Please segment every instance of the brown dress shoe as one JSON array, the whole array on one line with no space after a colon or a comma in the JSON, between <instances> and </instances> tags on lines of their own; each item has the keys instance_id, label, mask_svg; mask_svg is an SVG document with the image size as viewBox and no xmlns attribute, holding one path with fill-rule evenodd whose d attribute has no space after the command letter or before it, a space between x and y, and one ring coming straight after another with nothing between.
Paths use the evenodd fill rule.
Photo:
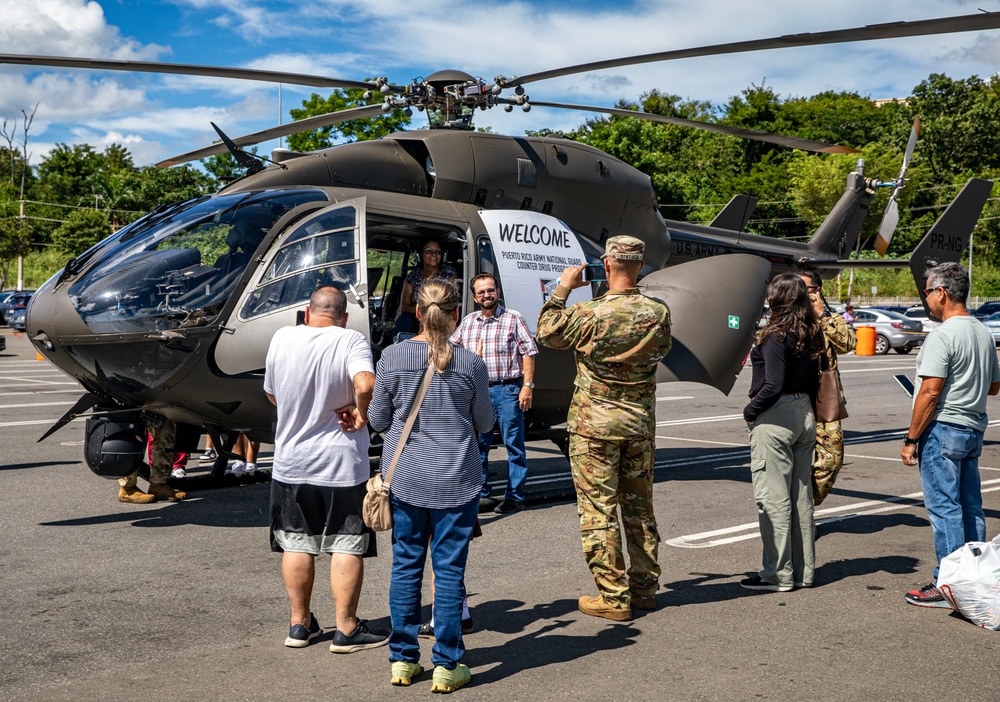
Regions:
<instances>
[{"instance_id":1,"label":"brown dress shoe","mask_svg":"<svg viewBox=\"0 0 1000 702\"><path fill-rule=\"evenodd\" d=\"M656 610L656 602L655 595L636 595L634 593L631 597L631 606L643 610Z\"/></svg>"},{"instance_id":2,"label":"brown dress shoe","mask_svg":"<svg viewBox=\"0 0 1000 702\"><path fill-rule=\"evenodd\" d=\"M624 621L631 620L632 616L630 608L620 608L612 607L604 601L602 596L595 597L585 596L578 599L578 610L591 616L601 617L616 621Z\"/></svg>"},{"instance_id":3,"label":"brown dress shoe","mask_svg":"<svg viewBox=\"0 0 1000 702\"><path fill-rule=\"evenodd\" d=\"M156 498L154 495L145 493L134 486L131 487L120 487L118 496L118 500L123 503L140 504L146 504L154 502Z\"/></svg>"},{"instance_id":4,"label":"brown dress shoe","mask_svg":"<svg viewBox=\"0 0 1000 702\"><path fill-rule=\"evenodd\" d=\"M165 484L150 484L148 494L159 500L176 501L183 500L186 496L186 492L178 491Z\"/></svg>"}]
</instances>

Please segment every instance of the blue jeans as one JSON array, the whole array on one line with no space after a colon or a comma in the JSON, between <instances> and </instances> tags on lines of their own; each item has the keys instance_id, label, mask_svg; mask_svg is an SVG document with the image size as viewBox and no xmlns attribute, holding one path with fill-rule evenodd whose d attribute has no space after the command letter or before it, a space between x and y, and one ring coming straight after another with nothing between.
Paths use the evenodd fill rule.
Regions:
<instances>
[{"instance_id":1,"label":"blue jeans","mask_svg":"<svg viewBox=\"0 0 1000 702\"><path fill-rule=\"evenodd\" d=\"M918 449L919 466L925 505L932 528L937 562L934 571L934 579L938 577L938 567L942 559L969 541L986 541L985 520L983 511L978 463L983 441L983 432L968 427L933 420L920 437Z\"/></svg>"},{"instance_id":2,"label":"blue jeans","mask_svg":"<svg viewBox=\"0 0 1000 702\"><path fill-rule=\"evenodd\" d=\"M521 382L490 386L489 390L491 400L496 412L501 435L508 454L508 479L505 494L505 500L524 501L524 488L527 472L525 441L524 416L519 404ZM493 433L491 431L480 435L479 442L483 471L483 484L482 497L489 497L491 490L488 482L489 466L489 454Z\"/></svg>"},{"instance_id":3,"label":"blue jeans","mask_svg":"<svg viewBox=\"0 0 1000 702\"><path fill-rule=\"evenodd\" d=\"M432 650L432 665L453 669L462 659L465 649L461 631L462 602L465 596L464 578L470 540L477 516L479 499L475 498L464 505L449 509L428 509L407 504L390 495L393 520L392 538L393 558L389 597L392 631L389 638L390 661L418 662L420 654L418 632L421 621L421 588L426 557L429 547L435 579L434 611L435 643Z\"/></svg>"}]
</instances>

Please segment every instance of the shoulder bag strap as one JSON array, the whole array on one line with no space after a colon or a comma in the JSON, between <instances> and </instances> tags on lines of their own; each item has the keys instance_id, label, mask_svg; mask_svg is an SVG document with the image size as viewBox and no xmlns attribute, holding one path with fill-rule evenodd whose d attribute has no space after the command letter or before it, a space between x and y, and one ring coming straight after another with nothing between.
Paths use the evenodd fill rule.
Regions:
<instances>
[{"instance_id":1,"label":"shoulder bag strap","mask_svg":"<svg viewBox=\"0 0 1000 702\"><path fill-rule=\"evenodd\" d=\"M417 413L422 403L428 389L432 377L434 373L434 367L432 363L428 363L428 367L417 395L411 408L409 415L402 431L383 484L384 489L387 491L391 482L395 468L416 418Z\"/></svg>"}]
</instances>

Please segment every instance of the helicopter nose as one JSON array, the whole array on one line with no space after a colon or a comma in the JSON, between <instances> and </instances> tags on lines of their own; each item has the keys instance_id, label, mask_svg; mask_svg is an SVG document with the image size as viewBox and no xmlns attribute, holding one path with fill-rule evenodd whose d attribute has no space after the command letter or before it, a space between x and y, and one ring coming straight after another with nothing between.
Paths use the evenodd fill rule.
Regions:
<instances>
[{"instance_id":1,"label":"helicopter nose","mask_svg":"<svg viewBox=\"0 0 1000 702\"><path fill-rule=\"evenodd\" d=\"M29 339L40 354L66 372L76 376L83 370L65 353L64 342L75 336L86 335L90 333L83 321L72 307L70 300L64 289L58 287L50 280L41 287L32 297L26 313L26 331Z\"/></svg>"}]
</instances>

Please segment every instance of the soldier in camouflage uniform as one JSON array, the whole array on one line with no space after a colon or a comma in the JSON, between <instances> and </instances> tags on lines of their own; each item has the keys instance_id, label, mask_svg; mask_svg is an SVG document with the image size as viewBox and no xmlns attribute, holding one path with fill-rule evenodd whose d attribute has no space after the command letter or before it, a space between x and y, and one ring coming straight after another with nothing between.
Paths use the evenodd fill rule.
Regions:
<instances>
[{"instance_id":1,"label":"soldier in camouflage uniform","mask_svg":"<svg viewBox=\"0 0 1000 702\"><path fill-rule=\"evenodd\" d=\"M566 300L572 289L585 285L582 279L583 266L564 269L557 288L541 310L537 331L538 342L551 348L575 350L577 370L574 393L568 414L569 454L577 496L583 551L600 593L599 597L580 597L579 610L587 614L617 620L631 619L631 607L654 609L659 576L658 553L659 536L652 508L652 489L655 440L655 368L671 347L669 310L662 301L642 295L635 286L644 251L643 241L626 235L608 238L604 261L610 291L595 299L566 307ZM626 574L617 510L620 506L630 564Z\"/></svg>"},{"instance_id":2,"label":"soldier in camouflage uniform","mask_svg":"<svg viewBox=\"0 0 1000 702\"><path fill-rule=\"evenodd\" d=\"M799 274L806 284L810 299L819 317L825 340L824 354L828 368L836 371L842 405L844 398L838 368L837 353L850 353L856 346L856 333L842 316L829 310L822 295L822 280L815 271L805 271ZM817 421L817 438L811 479L812 483L814 504L819 506L829 493L843 464L844 454L843 432L840 421L828 422Z\"/></svg>"},{"instance_id":3,"label":"soldier in camouflage uniform","mask_svg":"<svg viewBox=\"0 0 1000 702\"><path fill-rule=\"evenodd\" d=\"M174 423L158 414L147 411L144 415L149 432L152 436L149 487L148 493L141 491L137 485L138 472L118 480L120 487L118 498L120 502L134 504L145 504L160 500L178 501L187 497L185 492L175 490L165 483L170 476L174 460L173 449L176 442L176 429Z\"/></svg>"}]
</instances>

